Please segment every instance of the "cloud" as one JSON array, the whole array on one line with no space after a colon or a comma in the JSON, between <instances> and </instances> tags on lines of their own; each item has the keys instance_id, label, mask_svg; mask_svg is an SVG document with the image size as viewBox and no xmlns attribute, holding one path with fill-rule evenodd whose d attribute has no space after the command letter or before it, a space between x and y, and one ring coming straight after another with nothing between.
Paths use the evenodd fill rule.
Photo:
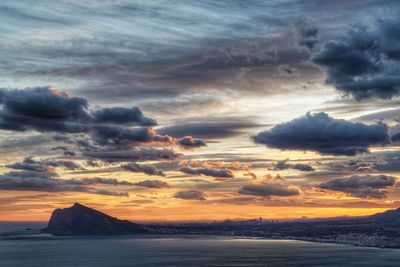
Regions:
<instances>
[{"instance_id":1,"label":"cloud","mask_svg":"<svg viewBox=\"0 0 400 267\"><path fill-rule=\"evenodd\" d=\"M99 109L93 112L88 111L89 102L82 98L72 97L67 94L48 87L28 88L24 90L11 90L1 91L0 98L0 129L7 130L27 131L34 130L42 132L75 133L81 133L79 141L76 136L72 137L64 136L56 136L54 140L76 145L84 151L96 149L100 146L113 146L125 149L145 143L168 143L193 148L207 145L204 140L187 136L177 139L167 135L160 135L153 128L147 127L157 124L155 120L145 117L139 108L135 107L130 108L116 107ZM75 152L65 151L64 156L76 156Z\"/></svg>"},{"instance_id":2,"label":"cloud","mask_svg":"<svg viewBox=\"0 0 400 267\"><path fill-rule=\"evenodd\" d=\"M163 138L155 134L154 130L150 128L133 128L117 125L115 124L130 124L148 126L157 124L154 120L143 116L142 112L136 106L130 109L117 107L101 109L91 113L87 112L88 104L88 100L81 98L71 97L67 94L48 87L39 87L35 88L29 88L22 90L6 90L1 92L0 97L0 104L2 108L0 111L0 128L6 130L26 131L31 130L35 130L45 132L51 131L65 133L83 133L92 132L93 137L100 143L107 143L111 139L115 142L131 141L142 142L146 142L154 140L159 141Z\"/></svg>"},{"instance_id":3,"label":"cloud","mask_svg":"<svg viewBox=\"0 0 400 267\"><path fill-rule=\"evenodd\" d=\"M345 192L349 195L361 198L372 198L381 199L387 197L387 192L385 188L393 186L395 183L395 178L391 176L382 175L378 175L374 176L370 175L361 176L355 175L357 176L353 176L345 178L336 178L320 184L319 187L323 189L327 189L335 191Z\"/></svg>"},{"instance_id":4,"label":"cloud","mask_svg":"<svg viewBox=\"0 0 400 267\"><path fill-rule=\"evenodd\" d=\"M177 198L188 200L199 200L203 201L206 200L206 195L204 192L195 190L190 190L186 191L180 191L175 193L174 197Z\"/></svg>"},{"instance_id":5,"label":"cloud","mask_svg":"<svg viewBox=\"0 0 400 267\"><path fill-rule=\"evenodd\" d=\"M135 183L135 185L144 187L153 188L168 188L171 186L166 182L158 180L145 180L143 181L142 181Z\"/></svg>"},{"instance_id":6,"label":"cloud","mask_svg":"<svg viewBox=\"0 0 400 267\"><path fill-rule=\"evenodd\" d=\"M251 168L251 164L242 163L238 161L233 161L227 162L219 160L181 160L179 163L180 167L181 166L200 167L214 169L220 169L241 170L248 170Z\"/></svg>"},{"instance_id":7,"label":"cloud","mask_svg":"<svg viewBox=\"0 0 400 267\"><path fill-rule=\"evenodd\" d=\"M248 184L241 187L239 191L239 194L250 195L252 195L264 197L275 196L293 196L300 195L300 190L297 188L293 187L289 187L286 185L278 183L262 183L260 184Z\"/></svg>"},{"instance_id":8,"label":"cloud","mask_svg":"<svg viewBox=\"0 0 400 267\"><path fill-rule=\"evenodd\" d=\"M394 142L399 142L400 140L400 132L398 133L397 133L391 136L391 141Z\"/></svg>"},{"instance_id":9,"label":"cloud","mask_svg":"<svg viewBox=\"0 0 400 267\"><path fill-rule=\"evenodd\" d=\"M178 171L191 175L200 175L211 176L217 178L234 178L234 174L228 169L217 169L202 167L195 168L187 166L179 167Z\"/></svg>"},{"instance_id":10,"label":"cloud","mask_svg":"<svg viewBox=\"0 0 400 267\"><path fill-rule=\"evenodd\" d=\"M248 171L242 175L247 176L249 176L253 179L257 179L257 175L254 173L250 171Z\"/></svg>"},{"instance_id":11,"label":"cloud","mask_svg":"<svg viewBox=\"0 0 400 267\"><path fill-rule=\"evenodd\" d=\"M14 163L12 164L6 165L6 167L16 169L33 171L40 172L50 172L54 170L54 167L63 167L70 170L83 169L79 165L71 161L61 160L53 160L49 159L41 160L36 160L32 157L27 157L21 162Z\"/></svg>"},{"instance_id":12,"label":"cloud","mask_svg":"<svg viewBox=\"0 0 400 267\"><path fill-rule=\"evenodd\" d=\"M103 150L91 151L85 152L85 156L90 158L99 159L109 162L137 161L156 160L172 160L177 158L182 155L170 149L162 149L154 148L148 147L150 148L134 148L131 150Z\"/></svg>"},{"instance_id":13,"label":"cloud","mask_svg":"<svg viewBox=\"0 0 400 267\"><path fill-rule=\"evenodd\" d=\"M261 126L261 125L251 121L245 121L240 118L232 118L229 117L225 118L220 118L221 121L213 122L195 122L181 123L170 126L157 129L160 134L168 135L180 138L187 136L192 136L200 138L223 138L236 136L242 134L244 130Z\"/></svg>"},{"instance_id":14,"label":"cloud","mask_svg":"<svg viewBox=\"0 0 400 267\"><path fill-rule=\"evenodd\" d=\"M127 164L121 166L121 167L126 170L128 170L134 172L144 172L145 174L152 175L165 176L165 175L162 171L151 165L140 164L134 163L129 163Z\"/></svg>"},{"instance_id":15,"label":"cloud","mask_svg":"<svg viewBox=\"0 0 400 267\"><path fill-rule=\"evenodd\" d=\"M2 111L7 114L12 114L21 116L25 116L42 119L56 120L59 119L66 120L70 119L79 120L83 120L88 119L89 116L86 110L89 103L85 99L76 97L71 97L67 94L55 89L51 89L47 87L38 87L36 88L30 88L23 90L4 90L0 95L0 102L3 106Z\"/></svg>"},{"instance_id":16,"label":"cloud","mask_svg":"<svg viewBox=\"0 0 400 267\"><path fill-rule=\"evenodd\" d=\"M11 168L14 169L31 171L40 172L50 172L54 170L55 169L50 166L48 166L40 164L33 164L22 162L19 162L15 163L6 165L7 168Z\"/></svg>"},{"instance_id":17,"label":"cloud","mask_svg":"<svg viewBox=\"0 0 400 267\"><path fill-rule=\"evenodd\" d=\"M186 147L195 147L206 146L206 142L204 140L196 138L194 138L190 136L185 136L185 137L178 139L177 142L180 145Z\"/></svg>"},{"instance_id":18,"label":"cloud","mask_svg":"<svg viewBox=\"0 0 400 267\"><path fill-rule=\"evenodd\" d=\"M71 97L57 90L46 87L39 87L37 88L30 88L23 90L4 90L0 95L0 104L2 108L0 112L0 128L6 130L25 131L30 130L64 132L72 133L89 131L87 127L83 122L91 119L87 111L88 102L84 98Z\"/></svg>"},{"instance_id":19,"label":"cloud","mask_svg":"<svg viewBox=\"0 0 400 267\"><path fill-rule=\"evenodd\" d=\"M85 185L101 184L108 185L134 185L133 183L125 181L120 181L114 178L106 178L96 177L94 178L85 178L77 180L75 179L68 180L72 183L80 184Z\"/></svg>"},{"instance_id":20,"label":"cloud","mask_svg":"<svg viewBox=\"0 0 400 267\"><path fill-rule=\"evenodd\" d=\"M92 114L95 120L98 122L112 123L121 124L137 125L144 126L153 126L158 125L156 121L150 118L145 117L139 108L135 107L129 108L125 108L118 107L114 108L106 108L100 109L96 111Z\"/></svg>"},{"instance_id":21,"label":"cloud","mask_svg":"<svg viewBox=\"0 0 400 267\"><path fill-rule=\"evenodd\" d=\"M23 161L26 163L40 164L55 167L63 167L70 170L82 169L82 167L75 163L76 162L65 160L53 160L49 159L36 161L31 157L27 158Z\"/></svg>"},{"instance_id":22,"label":"cloud","mask_svg":"<svg viewBox=\"0 0 400 267\"><path fill-rule=\"evenodd\" d=\"M290 169L294 169L307 172L313 171L315 170L311 165L307 164L303 164L299 163L293 164L288 163L288 160L282 160L280 161L279 161L274 165L275 169L280 170Z\"/></svg>"},{"instance_id":23,"label":"cloud","mask_svg":"<svg viewBox=\"0 0 400 267\"><path fill-rule=\"evenodd\" d=\"M318 34L319 36L319 31L317 26L315 22L308 20L303 20L298 23L295 28L296 30L296 34L297 44L300 46L305 47L309 50L311 50L316 46L319 41Z\"/></svg>"},{"instance_id":24,"label":"cloud","mask_svg":"<svg viewBox=\"0 0 400 267\"><path fill-rule=\"evenodd\" d=\"M89 105L86 99L76 97L72 97L65 93L48 87L38 87L36 88L29 88L22 90L9 90L1 91L0 98L0 129L20 131L36 130L42 132L79 133L90 133L92 137L97 143L102 145L109 144L121 144L127 142L172 142L174 138L158 135L152 128L144 127L128 127L120 124L139 126L149 126L156 125L155 121L144 116L138 107L127 108L117 107L100 109L92 113L87 110Z\"/></svg>"},{"instance_id":25,"label":"cloud","mask_svg":"<svg viewBox=\"0 0 400 267\"><path fill-rule=\"evenodd\" d=\"M104 125L100 126L95 126L93 132L92 131L93 140L100 145L115 144L122 145L120 144L143 142L150 142L154 140L154 132L151 128L135 127L134 128L119 126L115 126Z\"/></svg>"},{"instance_id":26,"label":"cloud","mask_svg":"<svg viewBox=\"0 0 400 267\"><path fill-rule=\"evenodd\" d=\"M81 166L72 161L62 160L53 160L49 159L41 160L36 160L32 158L34 157L26 157L23 162L29 164L40 164L55 167L63 167L72 170L81 169Z\"/></svg>"},{"instance_id":27,"label":"cloud","mask_svg":"<svg viewBox=\"0 0 400 267\"><path fill-rule=\"evenodd\" d=\"M346 36L341 40L328 42L323 45L321 50L312 56L312 62L324 68L328 76L326 82L334 86L340 91L353 96L358 100L371 97L376 97L384 99L389 99L400 94L400 78L398 75L400 68L400 19L381 19L377 21L372 29L362 25L357 25L350 29Z\"/></svg>"},{"instance_id":28,"label":"cloud","mask_svg":"<svg viewBox=\"0 0 400 267\"><path fill-rule=\"evenodd\" d=\"M278 77L290 78L293 77L299 77L300 75L299 69L291 66L290 65L282 64L283 65L278 65L277 69L278 75Z\"/></svg>"},{"instance_id":29,"label":"cloud","mask_svg":"<svg viewBox=\"0 0 400 267\"><path fill-rule=\"evenodd\" d=\"M350 156L362 153L368 152L370 146L383 145L389 143L388 126L382 123L378 123L371 125L350 122L342 119L335 119L328 116L328 114L322 112L313 114L308 113L303 117L298 118L288 122L276 125L270 130L258 133L253 139L256 143L263 144L269 147L282 149L303 150L315 151L321 154L340 155L346 155Z\"/></svg>"},{"instance_id":30,"label":"cloud","mask_svg":"<svg viewBox=\"0 0 400 267\"><path fill-rule=\"evenodd\" d=\"M260 37L261 33L265 33L265 20L273 15L266 15L265 10L243 12L239 4L221 4L209 3L201 5L196 3L186 3L178 8L166 7L160 3L153 5L146 3L104 3L100 4L90 12L78 3L67 5L63 3L54 3L41 9L11 4L1 12L6 17L5 34L10 37L4 43L10 44L4 52L8 59L1 63L4 69L9 63L14 67L12 72L43 76L60 76L82 81L86 78L88 83L93 84L83 89L92 91L93 96L126 98L127 93L138 98L142 95L153 97L171 94L178 89L189 87L190 83L184 81L201 80L196 76L206 77L208 73L192 75L193 71L184 69L188 64L173 61L178 57L182 57L187 53L192 54L194 49L204 51L209 44L219 40L231 40L235 37L246 38L250 35ZM231 53L241 60L241 55L256 58L265 57L265 45L250 49L245 53L241 47L231 49ZM131 25L138 20L145 21L153 11L152 25L136 24L124 33L113 30L113 26ZM21 66L9 62L18 50L22 56L31 60L32 66ZM52 12L62 24L48 24L43 17ZM29 40L28 45L12 34L14 30L23 30L27 32L24 40ZM286 21L274 16L268 22L268 26L276 25L276 21ZM168 25L175 35L167 34L161 25ZM18 21L26 21L24 25L20 24L9 32L8 25L18 24ZM45 38L36 31L50 33L53 38ZM96 21L104 16L108 18L101 26ZM63 38L62 45L55 39L60 34ZM220 16L219 13L228 11L229 17ZM268 4L257 3L267 9L271 9ZM95 40L89 37L90 33L97 35ZM71 24L74 25L75 32L69 31ZM211 23L211 18L218 19L218 23ZM29 16L17 16L29 12ZM182 73L174 74L183 68ZM108 10L107 15L101 10ZM79 59L86 64L79 64ZM176 18L171 19L168 14ZM154 72L148 70L156 68ZM151 53L147 50L152 47Z\"/></svg>"},{"instance_id":31,"label":"cloud","mask_svg":"<svg viewBox=\"0 0 400 267\"><path fill-rule=\"evenodd\" d=\"M129 196L128 192L122 192L97 188L88 186L94 184L116 184L114 183L110 183L111 180L97 179L75 180L77 179L59 179L54 177L58 176L54 173L43 173L31 171L23 171L19 172L11 172L0 175L0 190L34 191L49 192L80 192L94 194L116 196Z\"/></svg>"},{"instance_id":32,"label":"cloud","mask_svg":"<svg viewBox=\"0 0 400 267\"><path fill-rule=\"evenodd\" d=\"M118 196L129 197L129 193L127 192L123 192L110 190L104 189L94 189L90 190L85 191L85 192L93 194L103 195L112 196Z\"/></svg>"},{"instance_id":33,"label":"cloud","mask_svg":"<svg viewBox=\"0 0 400 267\"><path fill-rule=\"evenodd\" d=\"M65 156L69 156L67 157L72 156L70 157L76 156L76 153L72 151L64 151L63 154Z\"/></svg>"},{"instance_id":34,"label":"cloud","mask_svg":"<svg viewBox=\"0 0 400 267\"><path fill-rule=\"evenodd\" d=\"M53 147L52 150L55 151L59 150L64 151L68 150L68 148L64 146L56 146L58 147ZM58 139L56 138L57 139L52 139L54 140Z\"/></svg>"},{"instance_id":35,"label":"cloud","mask_svg":"<svg viewBox=\"0 0 400 267\"><path fill-rule=\"evenodd\" d=\"M30 151L34 145L39 145L44 146L49 142L51 142L51 138L49 136L40 134L31 134L27 136L21 135L7 135L9 136L4 135L2 136L0 144L0 150L4 153L10 154L19 151Z\"/></svg>"}]
</instances>

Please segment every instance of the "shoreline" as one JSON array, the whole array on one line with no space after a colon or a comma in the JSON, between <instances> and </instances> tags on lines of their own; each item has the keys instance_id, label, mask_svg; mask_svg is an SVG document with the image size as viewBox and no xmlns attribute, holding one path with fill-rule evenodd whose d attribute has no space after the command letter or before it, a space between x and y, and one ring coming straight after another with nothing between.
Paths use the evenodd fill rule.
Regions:
<instances>
[{"instance_id":1,"label":"shoreline","mask_svg":"<svg viewBox=\"0 0 400 267\"><path fill-rule=\"evenodd\" d=\"M160 234L154 233L135 235L82 235L64 236L60 236L38 232L36 228L32 230L36 233L24 233L23 231L16 233L12 233L1 236L5 237L9 237L5 239L20 240L25 238L29 239L33 239L36 237L40 238L44 237L53 238L86 238L84 237L93 238L116 238L120 237L124 238L137 237L158 237L163 238L174 237L187 238L194 237L192 238L203 237L220 237L236 239L257 240L282 241L300 241L314 243L328 244L345 245L349 246L369 248L386 249L400 249L398 246L390 245L382 243L363 243L358 241L354 241L348 240L348 241L319 238L296 237L290 236L279 237L277 236L270 237L254 236L227 235L211 234L195 234L191 233L185 234ZM9 238L13 236L15 238ZM24 238L20 237L24 235Z\"/></svg>"}]
</instances>

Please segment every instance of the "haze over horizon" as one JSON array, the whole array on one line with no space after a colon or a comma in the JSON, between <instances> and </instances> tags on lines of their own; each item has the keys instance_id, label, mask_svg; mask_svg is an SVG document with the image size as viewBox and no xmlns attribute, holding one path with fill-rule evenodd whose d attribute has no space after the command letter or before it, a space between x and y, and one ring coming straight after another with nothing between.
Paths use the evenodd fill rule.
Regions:
<instances>
[{"instance_id":1,"label":"haze over horizon","mask_svg":"<svg viewBox=\"0 0 400 267\"><path fill-rule=\"evenodd\" d=\"M400 174L400 77L400 3L394 0L312 1L299 0L247 1L84 1L69 0L65 1L0 1L0 152L0 221L47 221L53 209L68 207L78 202L119 218L135 221L181 221L267 218L278 219L368 215L399 207L398 178Z\"/></svg>"}]
</instances>

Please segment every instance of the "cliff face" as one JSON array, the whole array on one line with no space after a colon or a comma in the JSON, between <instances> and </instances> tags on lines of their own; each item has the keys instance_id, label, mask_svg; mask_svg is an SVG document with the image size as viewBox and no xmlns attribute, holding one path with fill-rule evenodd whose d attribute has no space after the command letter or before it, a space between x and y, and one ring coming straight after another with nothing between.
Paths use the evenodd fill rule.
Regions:
<instances>
[{"instance_id":1,"label":"cliff face","mask_svg":"<svg viewBox=\"0 0 400 267\"><path fill-rule=\"evenodd\" d=\"M67 208L54 210L46 228L42 230L43 232L61 236L80 235L121 235L146 233L148 231L144 227L126 220L119 220L103 213L80 204L76 203L71 207Z\"/></svg>"}]
</instances>

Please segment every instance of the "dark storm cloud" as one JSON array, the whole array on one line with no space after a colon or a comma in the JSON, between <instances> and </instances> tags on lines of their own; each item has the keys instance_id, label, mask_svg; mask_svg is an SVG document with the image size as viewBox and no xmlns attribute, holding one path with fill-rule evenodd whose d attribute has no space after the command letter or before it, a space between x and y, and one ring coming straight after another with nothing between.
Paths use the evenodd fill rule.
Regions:
<instances>
[{"instance_id":1,"label":"dark storm cloud","mask_svg":"<svg viewBox=\"0 0 400 267\"><path fill-rule=\"evenodd\" d=\"M97 145L124 145L129 144L133 145L145 142L176 142L182 146L193 147L198 147L206 144L203 140L194 138L187 136L181 139L177 140L169 136L157 134L154 129L145 126L156 125L155 121L144 116L139 108L123 108L119 107L113 108L100 109L92 113L87 110L88 106L88 102L82 98L71 97L65 93L45 87L41 88L30 88L22 90L9 90L1 91L0 98L0 129L22 131L35 130L43 132L78 133L84 133L90 136ZM81 148L91 148L89 140L82 139L79 141L66 136L62 138L60 136L53 140L77 145ZM66 152L65 155L70 156L74 156L74 152Z\"/></svg>"},{"instance_id":2,"label":"dark storm cloud","mask_svg":"<svg viewBox=\"0 0 400 267\"><path fill-rule=\"evenodd\" d=\"M103 150L91 151L85 152L85 156L90 157L88 158L98 159L109 162L118 162L135 161L158 160L173 160L177 158L182 155L170 149L162 149L154 148L148 147L150 148L135 148L131 150Z\"/></svg>"},{"instance_id":3,"label":"dark storm cloud","mask_svg":"<svg viewBox=\"0 0 400 267\"><path fill-rule=\"evenodd\" d=\"M385 189L394 185L396 180L394 177L383 175L371 176L373 175L366 175L364 176L353 176L345 178L338 178L330 180L319 185L320 188L343 192L355 197L364 198L372 198L381 199L387 197L387 192Z\"/></svg>"},{"instance_id":4,"label":"dark storm cloud","mask_svg":"<svg viewBox=\"0 0 400 267\"><path fill-rule=\"evenodd\" d=\"M188 200L202 200L200 201L206 200L206 195L204 192L195 190L190 190L186 191L180 191L175 193L175 198L178 198Z\"/></svg>"},{"instance_id":5,"label":"dark storm cloud","mask_svg":"<svg viewBox=\"0 0 400 267\"><path fill-rule=\"evenodd\" d=\"M96 121L101 122L111 123L124 124L130 124L144 126L153 126L158 125L156 121L150 118L145 117L139 108L135 107L130 108L105 108L95 111L93 115Z\"/></svg>"},{"instance_id":6,"label":"dark storm cloud","mask_svg":"<svg viewBox=\"0 0 400 267\"><path fill-rule=\"evenodd\" d=\"M195 138L194 138L191 136L186 136L177 140L177 143L182 146L185 147L198 147L205 146L207 145L205 141L201 139Z\"/></svg>"},{"instance_id":7,"label":"dark storm cloud","mask_svg":"<svg viewBox=\"0 0 400 267\"><path fill-rule=\"evenodd\" d=\"M121 167L126 170L128 170L134 172L142 172L146 174L151 175L165 176L165 175L162 170L157 169L157 168L152 165L145 164L129 163L127 164L121 166Z\"/></svg>"},{"instance_id":8,"label":"dark storm cloud","mask_svg":"<svg viewBox=\"0 0 400 267\"><path fill-rule=\"evenodd\" d=\"M195 168L187 166L178 169L178 171L191 175L200 175L211 176L217 178L234 178L234 174L228 169L219 169L215 168L199 167Z\"/></svg>"},{"instance_id":9,"label":"dark storm cloud","mask_svg":"<svg viewBox=\"0 0 400 267\"><path fill-rule=\"evenodd\" d=\"M97 131L101 132L113 127L111 123L118 124L129 124L146 126L155 125L155 121L149 118L143 116L142 112L137 107L127 108L119 108L121 107L100 109L92 113L87 110L89 105L86 99L76 97L72 97L67 94L48 87L38 87L19 90L9 90L1 91L0 98L0 104L2 108L0 112L0 128L7 130L16 130L21 131L34 130L46 132L51 131L65 133L71 133L88 132L95 126ZM127 128L120 126L119 131Z\"/></svg>"},{"instance_id":10,"label":"dark storm cloud","mask_svg":"<svg viewBox=\"0 0 400 267\"><path fill-rule=\"evenodd\" d=\"M21 90L10 90L2 91L0 98L0 102L3 106L1 111L6 114L13 114L16 116L25 116L42 119L55 120L85 120L89 118L89 116L86 111L88 104L86 99L75 97L71 97L66 94L54 89L52 90L47 87L39 87L37 88L32 88Z\"/></svg>"},{"instance_id":11,"label":"dark storm cloud","mask_svg":"<svg viewBox=\"0 0 400 267\"><path fill-rule=\"evenodd\" d=\"M296 188L291 188L286 185L281 184L277 183L264 183L260 184L248 184L241 187L238 194L252 195L264 197L275 196L293 196L300 195L300 190Z\"/></svg>"},{"instance_id":12,"label":"dark storm cloud","mask_svg":"<svg viewBox=\"0 0 400 267\"><path fill-rule=\"evenodd\" d=\"M283 160L279 161L274 164L274 168L278 170L293 169L294 169L307 172L313 171L315 170L312 166L308 164L296 163L294 164L288 163L288 160Z\"/></svg>"},{"instance_id":13,"label":"dark storm cloud","mask_svg":"<svg viewBox=\"0 0 400 267\"><path fill-rule=\"evenodd\" d=\"M379 19L372 29L361 25L354 26L342 40L328 42L323 45L321 50L312 56L312 61L316 64L321 66L325 69L328 76L326 82L333 85L340 91L353 96L359 100L366 98L375 97L389 99L400 94L400 79L398 75L400 68L400 19Z\"/></svg>"},{"instance_id":14,"label":"dark storm cloud","mask_svg":"<svg viewBox=\"0 0 400 267\"><path fill-rule=\"evenodd\" d=\"M2 108L0 112L0 128L6 130L25 131L30 130L64 132L68 132L72 133L89 131L87 127L83 122L90 120L90 117L86 110L89 103L84 98L70 97L64 93L45 87L40 87L22 90L4 90L0 96L0 104Z\"/></svg>"},{"instance_id":15,"label":"dark storm cloud","mask_svg":"<svg viewBox=\"0 0 400 267\"><path fill-rule=\"evenodd\" d=\"M168 188L171 186L166 182L158 180L145 180L143 181L142 181L135 183L135 185L144 187L153 188Z\"/></svg>"},{"instance_id":16,"label":"dark storm cloud","mask_svg":"<svg viewBox=\"0 0 400 267\"><path fill-rule=\"evenodd\" d=\"M315 151L321 154L340 155L347 155L349 156L358 154L368 152L370 146L383 145L389 143L388 126L382 123L378 123L371 125L350 122L342 119L335 119L328 116L328 114L322 112L313 114L308 113L304 116L285 123L279 124L274 127L270 130L258 133L253 139L256 143L263 144L269 147L282 149L303 150Z\"/></svg>"},{"instance_id":17,"label":"dark storm cloud","mask_svg":"<svg viewBox=\"0 0 400 267\"><path fill-rule=\"evenodd\" d=\"M53 192L78 192L103 195L118 196L129 196L128 192L122 192L103 189L98 189L87 185L94 184L94 181L81 181L73 179L58 179L54 173L42 173L31 171L22 171L20 172L11 172L0 175L0 190L7 190L30 191ZM105 183L97 180L96 184L100 183L104 184Z\"/></svg>"}]
</instances>

